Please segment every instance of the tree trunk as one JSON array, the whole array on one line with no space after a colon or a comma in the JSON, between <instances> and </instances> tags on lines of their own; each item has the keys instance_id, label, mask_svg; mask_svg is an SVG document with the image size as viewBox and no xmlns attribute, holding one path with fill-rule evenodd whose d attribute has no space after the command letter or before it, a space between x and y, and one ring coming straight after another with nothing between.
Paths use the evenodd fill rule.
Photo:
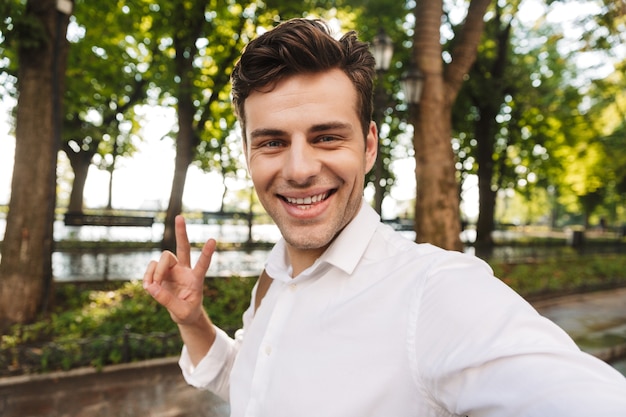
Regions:
<instances>
[{"instance_id":1,"label":"tree trunk","mask_svg":"<svg viewBox=\"0 0 626 417\"><path fill-rule=\"evenodd\" d=\"M496 197L496 192L492 188L494 169L493 153L494 149L495 113L486 109L483 107L480 113L480 118L476 124L477 154L478 171L477 169L479 196L479 213L477 221L477 226L476 245L485 246L489 247L493 245L492 233L494 229L494 224Z\"/></svg>"},{"instance_id":2,"label":"tree trunk","mask_svg":"<svg viewBox=\"0 0 626 417\"><path fill-rule=\"evenodd\" d=\"M445 108L431 99L418 106L416 117L414 142L416 161L416 181L417 185L415 218L416 222L416 238L418 242L427 242L443 248L454 250L462 250L458 185L456 178L455 157L450 143L451 133L450 123L441 123L442 115L450 115L450 108ZM436 88L435 84L428 88L428 81L424 89Z\"/></svg>"},{"instance_id":3,"label":"tree trunk","mask_svg":"<svg viewBox=\"0 0 626 417\"><path fill-rule=\"evenodd\" d=\"M74 173L74 177L67 211L71 213L82 213L84 205L84 191L90 165L95 152L89 152L83 151L75 152L68 146L64 146L64 150L70 162L70 164Z\"/></svg>"},{"instance_id":4,"label":"tree trunk","mask_svg":"<svg viewBox=\"0 0 626 417\"><path fill-rule=\"evenodd\" d=\"M162 250L174 251L176 247L174 218L182 212L182 201L188 168L192 160L196 142L194 130L194 114L195 110L191 93L193 80L193 70L192 61L194 54L185 54L181 45L177 49L176 63L177 73L181 80L178 96L178 108L177 112L179 129L177 134L176 143L175 169L167 212L165 218L163 239L161 245Z\"/></svg>"},{"instance_id":5,"label":"tree trunk","mask_svg":"<svg viewBox=\"0 0 626 417\"><path fill-rule=\"evenodd\" d=\"M452 53L452 62L444 68L440 38L440 26L442 10L442 0L419 0L416 4L415 14L416 18L413 52L416 65L424 75L424 87L420 104L413 109L411 117L414 127L414 145L416 157L416 208L415 219L416 241L421 242L428 242L446 249L459 250L463 248L460 236L461 228L457 174L455 165L456 161L451 145L451 110L464 79L476 58L477 48L484 27L483 16L491 0L472 0L461 33L455 41L455 47Z\"/></svg>"},{"instance_id":6,"label":"tree trunk","mask_svg":"<svg viewBox=\"0 0 626 417\"><path fill-rule=\"evenodd\" d=\"M503 22L501 9L496 5L496 15L489 23L496 27L491 32L497 44L496 53L494 59L483 58L483 66L473 71L473 75L482 79L481 85L490 85L489 91L479 91L475 93L474 104L479 112L479 118L475 125L475 135L477 142L478 185L479 191L479 214L477 222L476 247L489 248L493 246L493 232L495 228L495 214L497 187L494 186L494 174L496 170L494 158L497 126L496 118L504 101L508 86L505 72L509 61L509 47L512 24Z\"/></svg>"},{"instance_id":7,"label":"tree trunk","mask_svg":"<svg viewBox=\"0 0 626 417\"><path fill-rule=\"evenodd\" d=\"M17 106L15 159L10 202L0 267L0 327L33 320L45 307L52 280L53 225L56 200L56 172L57 154L60 146L61 107L64 85L64 77L68 45L65 37L69 18L56 10L57 0L29 0L26 6L26 15L40 24L44 38L34 47L31 42L23 42L18 52L19 67L18 72L19 97Z\"/></svg>"},{"instance_id":8,"label":"tree trunk","mask_svg":"<svg viewBox=\"0 0 626 417\"><path fill-rule=\"evenodd\" d=\"M175 168L167 211L164 223L164 233L161 245L161 250L167 250L174 251L176 246L174 220L176 216L182 212L182 201L188 168L191 162L193 153L192 140L188 137L192 134L189 122L185 123L182 121L193 117L191 112L187 112L192 116L188 118L181 109L180 100L179 98L179 109L178 113L179 121L179 131L177 135L176 147Z\"/></svg>"},{"instance_id":9,"label":"tree trunk","mask_svg":"<svg viewBox=\"0 0 626 417\"><path fill-rule=\"evenodd\" d=\"M176 245L174 221L175 217L182 212L182 201L188 168L193 159L195 150L199 140L199 136L196 132L196 126L194 116L197 110L194 104L193 92L195 77L193 62L197 54L196 41L201 34L203 25L205 23L204 12L208 2L202 0L191 3L189 11L182 7L176 9L173 21L185 22L186 27L175 34L173 42L176 53L174 60L176 78L180 79L177 96L178 106L177 112L179 129L176 140L176 148L175 169L167 212L164 225L164 233L161 245L163 250L175 250ZM204 129L204 120L202 116L197 125L198 130ZM208 106L204 111L210 111Z\"/></svg>"}]
</instances>

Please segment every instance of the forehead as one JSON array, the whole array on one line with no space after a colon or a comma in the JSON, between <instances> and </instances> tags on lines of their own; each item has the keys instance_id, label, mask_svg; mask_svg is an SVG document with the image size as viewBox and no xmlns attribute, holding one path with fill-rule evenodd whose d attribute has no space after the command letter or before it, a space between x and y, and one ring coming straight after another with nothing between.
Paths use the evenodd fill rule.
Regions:
<instances>
[{"instance_id":1,"label":"forehead","mask_svg":"<svg viewBox=\"0 0 626 417\"><path fill-rule=\"evenodd\" d=\"M356 89L345 73L338 68L320 73L299 74L288 77L278 82L270 88L254 91L246 98L245 107L246 132L259 128L274 128L291 125L304 125L325 123L330 119L341 120L358 126L357 97Z\"/></svg>"}]
</instances>

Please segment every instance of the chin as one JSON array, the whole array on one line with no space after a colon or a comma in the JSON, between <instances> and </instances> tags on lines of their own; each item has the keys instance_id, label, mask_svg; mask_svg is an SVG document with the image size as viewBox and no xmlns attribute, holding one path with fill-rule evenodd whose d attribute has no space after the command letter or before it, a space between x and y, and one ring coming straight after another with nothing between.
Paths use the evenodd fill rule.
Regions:
<instances>
[{"instance_id":1,"label":"chin","mask_svg":"<svg viewBox=\"0 0 626 417\"><path fill-rule=\"evenodd\" d=\"M328 240L306 239L285 237L285 241L291 246L299 250L318 250L324 248L328 246L329 242Z\"/></svg>"},{"instance_id":2,"label":"chin","mask_svg":"<svg viewBox=\"0 0 626 417\"><path fill-rule=\"evenodd\" d=\"M311 231L293 231L290 233L283 233L283 236L286 242L291 246L299 250L314 250L325 249L330 243L333 240L334 236L326 236L322 233Z\"/></svg>"}]
</instances>

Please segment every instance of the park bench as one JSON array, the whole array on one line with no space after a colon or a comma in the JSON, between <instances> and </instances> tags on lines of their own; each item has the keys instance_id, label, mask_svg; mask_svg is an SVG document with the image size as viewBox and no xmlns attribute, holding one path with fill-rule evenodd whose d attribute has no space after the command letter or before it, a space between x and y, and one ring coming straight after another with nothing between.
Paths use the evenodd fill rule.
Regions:
<instances>
[{"instance_id":1,"label":"park bench","mask_svg":"<svg viewBox=\"0 0 626 417\"><path fill-rule=\"evenodd\" d=\"M64 222L66 226L106 226L110 227L115 226L151 227L154 222L154 217L148 216L115 215L111 214L95 214L73 213L65 213L64 218Z\"/></svg>"},{"instance_id":2,"label":"park bench","mask_svg":"<svg viewBox=\"0 0 626 417\"><path fill-rule=\"evenodd\" d=\"M202 214L203 223L207 224L215 222L232 221L248 221L251 214L247 212L223 211L217 211L213 212L203 211Z\"/></svg>"}]
</instances>

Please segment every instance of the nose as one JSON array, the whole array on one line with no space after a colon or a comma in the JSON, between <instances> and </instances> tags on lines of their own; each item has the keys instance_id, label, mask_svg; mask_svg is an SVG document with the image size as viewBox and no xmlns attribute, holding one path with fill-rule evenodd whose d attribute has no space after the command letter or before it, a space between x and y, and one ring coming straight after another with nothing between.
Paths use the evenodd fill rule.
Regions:
<instances>
[{"instance_id":1,"label":"nose","mask_svg":"<svg viewBox=\"0 0 626 417\"><path fill-rule=\"evenodd\" d=\"M283 174L286 180L290 181L296 184L306 184L320 172L321 164L318 153L306 140L294 140L290 145L285 163L283 167Z\"/></svg>"}]
</instances>

